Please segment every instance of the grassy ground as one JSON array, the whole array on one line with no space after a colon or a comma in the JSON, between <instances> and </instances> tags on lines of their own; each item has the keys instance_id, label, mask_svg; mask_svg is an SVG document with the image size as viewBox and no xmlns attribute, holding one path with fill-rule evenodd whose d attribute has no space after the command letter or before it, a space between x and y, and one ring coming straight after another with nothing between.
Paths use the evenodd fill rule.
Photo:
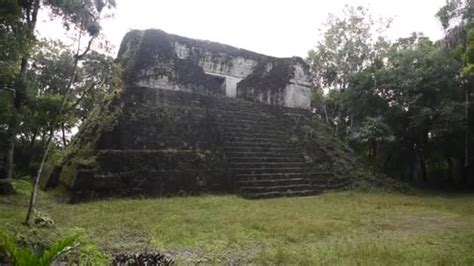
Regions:
<instances>
[{"instance_id":1,"label":"grassy ground","mask_svg":"<svg viewBox=\"0 0 474 266\"><path fill-rule=\"evenodd\" d=\"M440 264L474 265L474 195L445 195L441 196L422 194L412 196L379 192L364 193L354 192L329 193L314 197L261 200L246 200L233 196L213 196L161 199L116 199L73 205L59 203L55 193L40 193L39 209L55 221L53 228L30 228L20 225L25 215L28 185L20 182L16 185L21 189L18 195L0 198L0 226L20 239L44 241L52 241L63 235L80 232L107 254L122 251L165 251L176 256L180 262L203 262L220 264L224 262L264 264L411 264Z\"/></svg>"}]
</instances>

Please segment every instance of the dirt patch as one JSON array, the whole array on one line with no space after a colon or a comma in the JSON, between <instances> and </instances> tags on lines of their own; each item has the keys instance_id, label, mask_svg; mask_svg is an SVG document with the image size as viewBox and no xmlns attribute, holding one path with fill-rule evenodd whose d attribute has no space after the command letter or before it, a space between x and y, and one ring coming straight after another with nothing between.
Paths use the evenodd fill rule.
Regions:
<instances>
[{"instance_id":1,"label":"dirt patch","mask_svg":"<svg viewBox=\"0 0 474 266\"><path fill-rule=\"evenodd\" d=\"M456 215L439 214L429 213L420 213L418 214L410 214L402 215L399 219L396 226L398 231L406 232L427 233L444 230L467 229L471 228L474 229L474 225L471 223L469 223L464 219Z\"/></svg>"}]
</instances>

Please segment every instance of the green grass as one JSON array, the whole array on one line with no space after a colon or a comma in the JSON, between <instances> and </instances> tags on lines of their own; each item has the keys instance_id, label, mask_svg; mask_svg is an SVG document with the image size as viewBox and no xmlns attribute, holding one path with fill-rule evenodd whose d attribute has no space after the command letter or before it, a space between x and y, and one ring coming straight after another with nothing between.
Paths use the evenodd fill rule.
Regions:
<instances>
[{"instance_id":1,"label":"green grass","mask_svg":"<svg viewBox=\"0 0 474 266\"><path fill-rule=\"evenodd\" d=\"M407 195L379 192L342 192L324 194L316 197L263 200L246 200L233 196L211 196L159 199L116 199L72 205L59 202L57 193L41 193L38 205L41 212L50 216L56 224L53 228L30 228L20 225L24 218L27 202L26 193L0 198L0 228L5 229L19 239L49 243L72 232L83 232L85 238L96 244L106 254L117 252L165 251L176 256L182 262L202 262L220 264L225 262L267 264L375 264L444 265L449 264L474 265L474 195ZM25 190L23 182L21 190Z\"/></svg>"}]
</instances>

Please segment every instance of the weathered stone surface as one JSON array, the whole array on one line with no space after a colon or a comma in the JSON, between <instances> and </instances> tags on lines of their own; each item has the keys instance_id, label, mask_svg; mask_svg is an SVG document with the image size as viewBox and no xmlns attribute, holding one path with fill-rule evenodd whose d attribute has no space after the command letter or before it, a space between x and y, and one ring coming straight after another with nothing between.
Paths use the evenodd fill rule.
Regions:
<instances>
[{"instance_id":1,"label":"weathered stone surface","mask_svg":"<svg viewBox=\"0 0 474 266\"><path fill-rule=\"evenodd\" d=\"M140 86L197 93L208 95L222 95L270 104L296 108L310 109L310 82L308 66L301 58L275 58L217 43L206 41L196 40L169 34L159 30L151 30L139 31L135 30L128 33L122 43L118 58L126 67L126 84L130 86Z\"/></svg>"},{"instance_id":2,"label":"weathered stone surface","mask_svg":"<svg viewBox=\"0 0 474 266\"><path fill-rule=\"evenodd\" d=\"M104 118L110 110L114 114L104 127L100 119L83 128L76 137L77 155L71 154L60 167L59 182L71 190L73 202L100 197L145 195L152 196L209 193L226 193L233 192L249 198L258 198L313 195L325 190L342 188L350 184L346 167L337 161L349 161L346 152L339 149L331 135L309 110L308 67L301 58L274 58L216 43L189 39L165 33L159 30L131 31L125 37L120 50L118 59L125 67L125 87L108 106L103 108ZM57 183L53 177L50 184Z\"/></svg>"}]
</instances>

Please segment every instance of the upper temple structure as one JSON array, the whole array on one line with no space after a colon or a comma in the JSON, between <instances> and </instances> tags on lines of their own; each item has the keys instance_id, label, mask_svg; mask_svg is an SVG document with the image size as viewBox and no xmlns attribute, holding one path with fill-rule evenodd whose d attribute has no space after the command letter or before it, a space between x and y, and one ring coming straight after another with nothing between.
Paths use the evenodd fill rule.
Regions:
<instances>
[{"instance_id":1,"label":"upper temple structure","mask_svg":"<svg viewBox=\"0 0 474 266\"><path fill-rule=\"evenodd\" d=\"M122 43L118 58L127 67L126 86L139 86L209 95L237 98L269 104L295 108L310 109L310 81L308 65L299 57L287 58L275 58L213 42L196 40L169 34L159 30L152 30L140 31L136 30L128 33Z\"/></svg>"},{"instance_id":2,"label":"upper temple structure","mask_svg":"<svg viewBox=\"0 0 474 266\"><path fill-rule=\"evenodd\" d=\"M142 31L133 30L124 37L117 59L124 69L122 89L96 109L81 127L60 163L47 169L47 181L43 186L52 187L61 184L71 192L73 202L101 197L142 195L149 196L207 193L235 193L247 198L314 195L325 190L345 188L350 185L358 164L349 149L338 142L327 125L310 111L310 78L308 65L300 58L275 58L213 42L185 38L154 29Z\"/></svg>"}]
</instances>

